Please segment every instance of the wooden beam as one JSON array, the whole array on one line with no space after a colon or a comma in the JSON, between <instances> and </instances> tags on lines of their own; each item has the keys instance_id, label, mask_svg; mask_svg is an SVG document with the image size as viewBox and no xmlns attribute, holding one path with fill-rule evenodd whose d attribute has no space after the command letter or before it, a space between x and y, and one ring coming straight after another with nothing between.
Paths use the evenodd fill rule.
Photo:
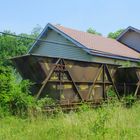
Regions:
<instances>
[{"instance_id":1,"label":"wooden beam","mask_svg":"<svg viewBox=\"0 0 140 140\"><path fill-rule=\"evenodd\" d=\"M105 65L105 66L110 77L111 81L113 85L117 96L120 101L120 97L115 84L109 70L107 65Z\"/></svg>"},{"instance_id":2,"label":"wooden beam","mask_svg":"<svg viewBox=\"0 0 140 140\"><path fill-rule=\"evenodd\" d=\"M53 72L56 67L56 63L57 65L59 63L61 59L59 58L56 62L54 66L53 66L45 80L44 79L43 84L40 89L36 96L37 100L38 98L41 94L48 81L51 76Z\"/></svg>"},{"instance_id":3,"label":"wooden beam","mask_svg":"<svg viewBox=\"0 0 140 140\"><path fill-rule=\"evenodd\" d=\"M138 83L134 96L138 96L137 95L140 85L140 76L138 72L136 72L139 82Z\"/></svg>"},{"instance_id":4,"label":"wooden beam","mask_svg":"<svg viewBox=\"0 0 140 140\"><path fill-rule=\"evenodd\" d=\"M139 82L135 91L134 96L137 96L138 91L140 86L140 84Z\"/></svg>"},{"instance_id":5,"label":"wooden beam","mask_svg":"<svg viewBox=\"0 0 140 140\"><path fill-rule=\"evenodd\" d=\"M94 78L90 89L89 90L88 94L87 95L87 99L88 99L94 87L96 81L99 75L100 74L103 67L103 65L101 65Z\"/></svg>"},{"instance_id":6,"label":"wooden beam","mask_svg":"<svg viewBox=\"0 0 140 140\"><path fill-rule=\"evenodd\" d=\"M106 88L105 83L105 75L106 73L105 68L105 64L103 67L103 98L106 99L107 99L107 97L105 91L105 86Z\"/></svg>"},{"instance_id":7,"label":"wooden beam","mask_svg":"<svg viewBox=\"0 0 140 140\"><path fill-rule=\"evenodd\" d=\"M75 88L78 93L78 94L82 101L84 101L84 100L81 95L81 94L76 85L74 81L72 76L71 75L69 71L66 67L66 66L65 67L65 68L67 71L70 77ZM64 60L62 60L64 64L65 65L67 64L65 62Z\"/></svg>"}]
</instances>

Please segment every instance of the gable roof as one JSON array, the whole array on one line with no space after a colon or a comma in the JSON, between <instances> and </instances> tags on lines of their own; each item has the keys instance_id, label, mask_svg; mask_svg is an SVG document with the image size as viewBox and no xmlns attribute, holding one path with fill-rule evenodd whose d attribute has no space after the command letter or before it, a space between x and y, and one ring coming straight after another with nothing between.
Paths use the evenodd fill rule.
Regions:
<instances>
[{"instance_id":1,"label":"gable roof","mask_svg":"<svg viewBox=\"0 0 140 140\"><path fill-rule=\"evenodd\" d=\"M117 41L117 40L104 37L98 35L92 34L85 32L79 31L61 26L59 25L53 25L49 23L47 25L39 36L38 39L42 39L40 38L46 33L49 28L52 29L63 36L67 39L74 43L77 46L81 48L88 53L92 55L96 55L101 56L114 58L128 60L136 61L140 61L139 59L140 55L139 53L128 47ZM30 52L35 45L36 45L37 41L33 44L33 45L29 52L30 54Z\"/></svg>"},{"instance_id":2,"label":"gable roof","mask_svg":"<svg viewBox=\"0 0 140 140\"><path fill-rule=\"evenodd\" d=\"M140 30L135 28L131 26L128 27L118 36L116 40L118 40L119 41L127 32L132 31L133 31L140 34Z\"/></svg>"}]
</instances>

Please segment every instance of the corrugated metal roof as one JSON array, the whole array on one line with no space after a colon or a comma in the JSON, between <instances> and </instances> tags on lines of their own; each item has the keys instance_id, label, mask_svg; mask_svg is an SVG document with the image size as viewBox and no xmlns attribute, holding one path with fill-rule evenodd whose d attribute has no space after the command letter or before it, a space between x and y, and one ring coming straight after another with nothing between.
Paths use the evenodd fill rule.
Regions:
<instances>
[{"instance_id":1,"label":"corrugated metal roof","mask_svg":"<svg viewBox=\"0 0 140 140\"><path fill-rule=\"evenodd\" d=\"M68 36L81 44L87 48L92 52L96 52L97 51L119 56L131 58L140 59L140 54L132 49L126 46L114 39L112 39L101 36L80 31L72 29L58 25L51 25L53 26Z\"/></svg>"}]
</instances>

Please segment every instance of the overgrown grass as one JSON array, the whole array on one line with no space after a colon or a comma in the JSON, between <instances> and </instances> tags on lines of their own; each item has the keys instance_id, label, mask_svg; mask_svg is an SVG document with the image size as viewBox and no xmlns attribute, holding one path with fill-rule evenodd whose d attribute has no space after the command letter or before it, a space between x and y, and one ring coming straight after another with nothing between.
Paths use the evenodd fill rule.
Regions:
<instances>
[{"instance_id":1,"label":"overgrown grass","mask_svg":"<svg viewBox=\"0 0 140 140\"><path fill-rule=\"evenodd\" d=\"M25 119L18 118L13 116L4 118L0 120L0 140L139 140L140 138L140 103L136 102L131 108L127 108L123 106L119 103L113 103L105 104L105 106L97 109L90 109L88 106L84 105L81 107L80 111L76 112L62 113L61 111L56 114L48 115L39 113L36 117L31 116Z\"/></svg>"}]
</instances>

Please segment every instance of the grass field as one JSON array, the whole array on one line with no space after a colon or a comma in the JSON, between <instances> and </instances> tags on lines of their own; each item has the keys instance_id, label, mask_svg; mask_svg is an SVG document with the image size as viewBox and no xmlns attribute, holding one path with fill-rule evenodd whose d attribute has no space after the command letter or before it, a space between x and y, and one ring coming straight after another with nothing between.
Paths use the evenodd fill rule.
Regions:
<instances>
[{"instance_id":1,"label":"grass field","mask_svg":"<svg viewBox=\"0 0 140 140\"><path fill-rule=\"evenodd\" d=\"M30 117L22 119L18 117L13 117L11 116L0 119L0 140L139 140L140 138L140 103L137 103L130 108L126 108L121 105L117 103L117 105L109 104L104 107L96 109L91 109L84 105L81 107L80 111L76 112L74 112L64 113L60 112L54 115L49 116L41 114L39 114L35 117Z\"/></svg>"}]
</instances>

